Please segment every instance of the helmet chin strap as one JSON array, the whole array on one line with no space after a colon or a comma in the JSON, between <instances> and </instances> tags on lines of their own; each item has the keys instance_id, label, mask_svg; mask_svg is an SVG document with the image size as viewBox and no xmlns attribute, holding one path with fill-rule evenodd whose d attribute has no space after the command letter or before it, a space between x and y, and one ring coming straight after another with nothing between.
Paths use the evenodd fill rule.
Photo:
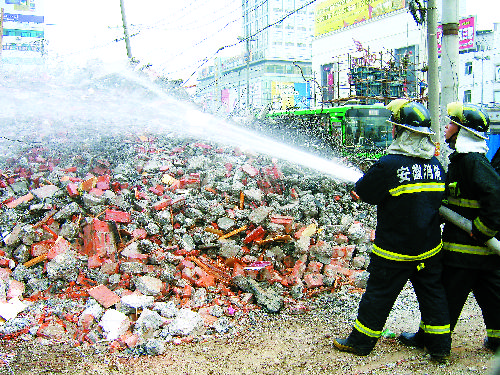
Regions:
<instances>
[{"instance_id":1,"label":"helmet chin strap","mask_svg":"<svg viewBox=\"0 0 500 375\"><path fill-rule=\"evenodd\" d=\"M403 127L395 125L395 138L397 138L402 134L405 129Z\"/></svg>"},{"instance_id":2,"label":"helmet chin strap","mask_svg":"<svg viewBox=\"0 0 500 375\"><path fill-rule=\"evenodd\" d=\"M455 149L455 146L457 139L459 133L461 128L460 127L456 127L458 128L457 130L452 136L445 140L445 144L446 143L451 147L449 148Z\"/></svg>"}]
</instances>

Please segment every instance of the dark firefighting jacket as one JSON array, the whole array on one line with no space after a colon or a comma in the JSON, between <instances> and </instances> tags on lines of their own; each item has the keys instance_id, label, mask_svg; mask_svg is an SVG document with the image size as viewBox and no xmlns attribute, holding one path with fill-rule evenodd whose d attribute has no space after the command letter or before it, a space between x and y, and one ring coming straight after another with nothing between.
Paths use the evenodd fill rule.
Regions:
<instances>
[{"instance_id":1,"label":"dark firefighting jacket","mask_svg":"<svg viewBox=\"0 0 500 375\"><path fill-rule=\"evenodd\" d=\"M372 253L387 261L398 262L399 266L404 265L413 266L439 253L442 246L441 237L440 220L438 212L442 202L445 186L445 172L436 157L429 159L403 155L391 154L382 157L373 165L356 184L355 190L362 200L368 203L377 205L377 225Z\"/></svg>"},{"instance_id":2,"label":"dark firefighting jacket","mask_svg":"<svg viewBox=\"0 0 500 375\"><path fill-rule=\"evenodd\" d=\"M443 231L443 246L445 250L445 263L454 266L487 269L498 268L500 264L500 257L487 247L484 242L495 236L500 229L500 177L491 165L484 154L474 152L464 153L455 152L450 157L450 162L447 175L444 205L459 214L472 221L472 236L451 223L445 223Z\"/></svg>"}]
</instances>

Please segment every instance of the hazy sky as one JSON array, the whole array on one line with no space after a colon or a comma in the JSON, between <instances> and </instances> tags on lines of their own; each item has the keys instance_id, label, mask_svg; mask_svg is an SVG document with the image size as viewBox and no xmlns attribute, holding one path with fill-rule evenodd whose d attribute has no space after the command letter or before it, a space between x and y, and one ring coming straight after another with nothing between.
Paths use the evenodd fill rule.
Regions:
<instances>
[{"instance_id":1,"label":"hazy sky","mask_svg":"<svg viewBox=\"0 0 500 375\"><path fill-rule=\"evenodd\" d=\"M241 34L241 0L124 0L126 20L130 37L131 55L144 63L151 63L156 70L170 78L186 78L199 68L206 58L213 58L219 48L237 44L220 52L216 56L233 56L241 53L243 47L236 38ZM46 38L49 42L48 50L66 60L85 61L92 57L110 61L126 60L127 56L126 46L124 40L114 41L124 37L123 25L121 15L120 0L88 0L77 2L65 0L43 0L46 26Z\"/></svg>"},{"instance_id":2,"label":"hazy sky","mask_svg":"<svg viewBox=\"0 0 500 375\"><path fill-rule=\"evenodd\" d=\"M243 50L243 43L238 43L237 37L241 35L241 0L124 0L126 20L129 27L132 55L144 63L152 63L154 69L172 79L179 78L185 79L198 70L207 58L212 59L220 47L235 45L224 49L216 55L225 57L239 55ZM48 52L65 59L79 62L94 58L100 58L106 61L125 61L127 56L124 40L113 41L123 37L120 0L87 0L78 2L66 0L43 0L46 28L46 38L49 42ZM491 29L492 21L500 22L500 0L461 0L464 15L477 15L478 29Z\"/></svg>"}]
</instances>

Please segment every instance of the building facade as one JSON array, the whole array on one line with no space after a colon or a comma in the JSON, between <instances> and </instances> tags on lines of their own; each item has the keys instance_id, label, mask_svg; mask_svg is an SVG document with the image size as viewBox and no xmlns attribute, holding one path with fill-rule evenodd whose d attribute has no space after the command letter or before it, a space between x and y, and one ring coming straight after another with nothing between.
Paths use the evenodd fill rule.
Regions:
<instances>
[{"instance_id":1,"label":"building facade","mask_svg":"<svg viewBox=\"0 0 500 375\"><path fill-rule=\"evenodd\" d=\"M496 133L500 133L500 23L495 23L492 30L478 30L476 33L476 39L475 48L459 55L460 60L459 65L460 82L459 87L459 98L466 102L482 105L488 111L492 124L492 132Z\"/></svg>"},{"instance_id":2,"label":"building facade","mask_svg":"<svg viewBox=\"0 0 500 375\"><path fill-rule=\"evenodd\" d=\"M328 0L320 3L316 8L312 58L314 72L321 77L322 97L316 101L333 101L352 96L372 96L381 101L404 96L422 99L426 98L428 49L426 26L417 24L419 17L425 19L424 15L417 12L410 12L408 2L404 0L382 0L369 2L372 9L361 0ZM465 2L462 0L459 11L459 75L457 80L459 100L485 106L495 122L499 119L495 109L500 106L500 62L499 58L500 42L500 24L495 24L492 30L477 30L476 15L464 14ZM441 46L441 25L438 24L438 52L440 58ZM352 14L341 11L343 6L352 10ZM437 1L438 14L442 7L442 1ZM358 74L359 69L365 72ZM378 5L379 11L374 10Z\"/></svg>"},{"instance_id":3,"label":"building facade","mask_svg":"<svg viewBox=\"0 0 500 375\"><path fill-rule=\"evenodd\" d=\"M208 110L213 112L236 113L250 109L272 108L277 109L292 107L310 107L314 101L312 78L311 59L314 7L308 4L311 0L244 0L242 4L243 26L242 35L239 39L242 47L242 54L233 58L223 59L216 59L214 65L204 69L198 77L197 100Z\"/></svg>"},{"instance_id":4,"label":"building facade","mask_svg":"<svg viewBox=\"0 0 500 375\"><path fill-rule=\"evenodd\" d=\"M1 63L16 66L23 65L42 64L44 51L44 18L42 6L42 0L0 0L0 7L3 11L3 16L0 23L1 28L0 43L1 49L0 53Z\"/></svg>"}]
</instances>

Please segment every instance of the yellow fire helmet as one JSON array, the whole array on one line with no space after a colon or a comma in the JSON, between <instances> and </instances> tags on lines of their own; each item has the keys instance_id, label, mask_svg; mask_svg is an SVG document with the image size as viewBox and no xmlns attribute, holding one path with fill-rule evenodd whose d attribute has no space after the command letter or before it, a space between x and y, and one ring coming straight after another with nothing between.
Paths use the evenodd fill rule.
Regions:
<instances>
[{"instance_id":1,"label":"yellow fire helmet","mask_svg":"<svg viewBox=\"0 0 500 375\"><path fill-rule=\"evenodd\" d=\"M483 133L488 131L490 122L488 114L480 107L473 104L457 102L452 102L447 105L447 111L449 120L453 123L465 129L481 139L488 139Z\"/></svg>"},{"instance_id":2,"label":"yellow fire helmet","mask_svg":"<svg viewBox=\"0 0 500 375\"><path fill-rule=\"evenodd\" d=\"M399 126L415 132L430 135L436 134L430 129L431 121L430 113L427 108L418 102L414 102L404 99L394 99L385 107L392 112L391 118L387 121L397 126Z\"/></svg>"}]
</instances>

